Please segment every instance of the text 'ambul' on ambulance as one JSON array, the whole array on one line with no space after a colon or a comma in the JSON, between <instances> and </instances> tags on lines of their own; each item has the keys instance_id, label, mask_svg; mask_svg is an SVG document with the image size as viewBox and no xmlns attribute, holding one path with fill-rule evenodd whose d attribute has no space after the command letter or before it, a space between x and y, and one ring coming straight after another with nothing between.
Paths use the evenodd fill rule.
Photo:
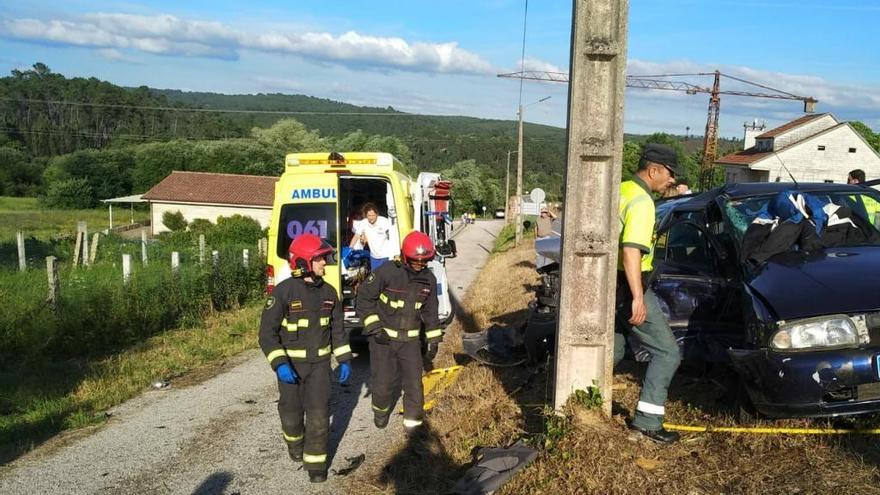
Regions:
<instances>
[{"instance_id":1,"label":"text 'ambul' on ambulance","mask_svg":"<svg viewBox=\"0 0 880 495\"><path fill-rule=\"evenodd\" d=\"M293 153L286 156L284 172L277 182L270 226L267 274L268 292L277 284L289 277L288 250L293 239L304 233L315 234L326 240L337 252L336 258L327 264L324 277L337 291L344 305L346 326L352 328L352 336L359 336L361 324L354 311L357 286L369 275L370 265L369 257L364 258L363 252L349 250L349 244L355 234L355 224L360 221L363 206L368 203L374 204L380 215L390 219L389 241L396 242L398 247L409 232L419 230L429 234L437 247L437 256L428 266L437 278L440 320L451 321L451 307L444 259L455 255L455 242L447 239L447 226L451 225L449 212L451 183L435 173L420 173L415 181L406 174L403 164L390 154L374 152L324 153Z\"/></svg>"}]
</instances>

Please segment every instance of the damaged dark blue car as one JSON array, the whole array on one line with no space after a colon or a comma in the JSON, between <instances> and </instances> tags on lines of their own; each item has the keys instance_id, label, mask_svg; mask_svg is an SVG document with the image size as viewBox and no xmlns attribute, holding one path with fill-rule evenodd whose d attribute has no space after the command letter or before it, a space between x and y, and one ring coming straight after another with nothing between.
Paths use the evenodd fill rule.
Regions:
<instances>
[{"instance_id":1,"label":"damaged dark blue car","mask_svg":"<svg viewBox=\"0 0 880 495\"><path fill-rule=\"evenodd\" d=\"M681 348L684 360L730 364L740 378L741 400L766 417L821 417L880 412L880 232L876 228L880 196L873 188L856 185L755 183L727 185L695 196L668 201L658 206L659 218L653 285Z\"/></svg>"},{"instance_id":2,"label":"damaged dark blue car","mask_svg":"<svg viewBox=\"0 0 880 495\"><path fill-rule=\"evenodd\" d=\"M774 417L823 417L880 412L880 230L880 193L867 186L834 184L746 183L726 185L702 194L662 201L657 206L658 227L652 284L680 346L684 362L698 367L733 371L739 412ZM559 237L536 241L537 254L549 258L549 264L537 267L543 278L537 297L538 307L554 313L558 292ZM637 361L648 357L636 350Z\"/></svg>"}]
</instances>

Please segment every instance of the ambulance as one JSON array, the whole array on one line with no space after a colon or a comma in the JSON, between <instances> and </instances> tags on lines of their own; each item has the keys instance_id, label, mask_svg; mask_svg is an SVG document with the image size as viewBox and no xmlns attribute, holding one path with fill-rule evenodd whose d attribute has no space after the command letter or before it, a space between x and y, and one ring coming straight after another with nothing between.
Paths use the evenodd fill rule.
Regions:
<instances>
[{"instance_id":1,"label":"ambulance","mask_svg":"<svg viewBox=\"0 0 880 495\"><path fill-rule=\"evenodd\" d=\"M456 255L455 241L446 239L446 227L451 224L449 213L449 183L434 173L422 173L414 180L406 174L403 164L389 153L369 152L289 153L285 160L285 170L275 185L275 196L269 230L267 262L267 291L291 275L288 259L288 249L293 239L304 233L315 234L326 240L337 252L335 259L326 265L324 279L336 289L344 308L346 326L355 329L362 327L354 308L357 287L369 274L369 258L364 259L362 251L349 252L348 247L362 206L368 202L377 206L379 214L389 219L392 225L390 236L400 246L404 237L415 229L429 234L437 247L437 255L428 265L436 277L441 321L450 322L452 315L445 265L445 259Z\"/></svg>"}]
</instances>

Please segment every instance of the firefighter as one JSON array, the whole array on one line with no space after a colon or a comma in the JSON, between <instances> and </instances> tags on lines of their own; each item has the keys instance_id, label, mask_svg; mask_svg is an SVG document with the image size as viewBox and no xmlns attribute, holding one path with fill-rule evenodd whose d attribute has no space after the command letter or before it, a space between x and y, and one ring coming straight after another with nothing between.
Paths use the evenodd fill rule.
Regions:
<instances>
[{"instance_id":1,"label":"firefighter","mask_svg":"<svg viewBox=\"0 0 880 495\"><path fill-rule=\"evenodd\" d=\"M347 334L343 327L343 311L334 288L322 280L328 259L332 259L334 251L324 240L312 234L303 234L292 242L289 249L289 260L292 276L278 284L267 301L261 317L259 340L260 346L277 376L280 395L278 406L283 436L287 444L289 456L296 462L302 461L311 482L324 482L327 476L327 447L329 424L329 403L331 387L331 353L338 361L338 381L344 385L352 371L348 362L352 356Z\"/></svg>"},{"instance_id":2,"label":"firefighter","mask_svg":"<svg viewBox=\"0 0 880 495\"><path fill-rule=\"evenodd\" d=\"M372 407L374 414L374 423L379 429L387 426L396 395L403 389L404 425L408 434L414 432L422 425L424 398L421 378L423 366L421 338L425 339L428 348L427 355L430 360L435 355L443 334L438 315L437 282L435 276L426 266L436 253L430 237L416 230L405 237L401 250L401 259L384 264L371 274L359 288L357 299L357 312L364 326L364 334L369 336L371 372Z\"/></svg>"}]
</instances>

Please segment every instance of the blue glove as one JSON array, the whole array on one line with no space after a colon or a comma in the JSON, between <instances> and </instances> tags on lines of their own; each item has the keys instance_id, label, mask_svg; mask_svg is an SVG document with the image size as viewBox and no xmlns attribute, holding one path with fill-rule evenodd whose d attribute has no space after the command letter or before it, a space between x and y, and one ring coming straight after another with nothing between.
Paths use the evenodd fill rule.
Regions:
<instances>
[{"instance_id":1,"label":"blue glove","mask_svg":"<svg viewBox=\"0 0 880 495\"><path fill-rule=\"evenodd\" d=\"M298 376L295 371L291 365L287 363L283 363L276 369L276 373L279 380L285 383L290 384L295 384L298 380Z\"/></svg>"},{"instance_id":2,"label":"blue glove","mask_svg":"<svg viewBox=\"0 0 880 495\"><path fill-rule=\"evenodd\" d=\"M340 384L345 384L350 377L351 373L351 367L348 362L344 362L338 365L338 380Z\"/></svg>"}]
</instances>

